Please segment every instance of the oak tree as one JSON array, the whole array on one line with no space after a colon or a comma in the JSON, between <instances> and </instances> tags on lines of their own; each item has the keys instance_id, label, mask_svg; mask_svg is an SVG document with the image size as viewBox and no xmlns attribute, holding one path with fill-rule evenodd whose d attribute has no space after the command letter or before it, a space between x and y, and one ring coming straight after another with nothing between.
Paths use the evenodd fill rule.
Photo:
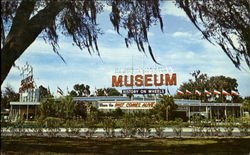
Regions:
<instances>
[{"instance_id":1,"label":"oak tree","mask_svg":"<svg viewBox=\"0 0 250 155\"><path fill-rule=\"evenodd\" d=\"M237 68L241 68L242 61L244 60L250 69L250 0L209 0L205 1L195 0L176 0L176 4L185 11L186 14L198 30L201 31L205 39L209 41L210 43L219 45L226 54L234 64Z\"/></svg>"},{"instance_id":2,"label":"oak tree","mask_svg":"<svg viewBox=\"0 0 250 155\"><path fill-rule=\"evenodd\" d=\"M148 31L151 25L160 22L161 29L163 29L163 22L160 15L159 0L138 1L128 0L110 0L105 2L93 0L73 1L68 1L64 0L60 1L48 0L41 0L37 1L33 0L22 0L18 1L1 1L1 81L1 85L8 74L12 66L15 62L37 38L39 36L43 37L45 41L53 46L53 51L61 57L63 61L65 61L61 56L58 50L59 33L72 38L73 43L81 49L86 49L90 54L96 52L100 55L97 41L100 34L102 34L101 30L97 22L97 15L103 11L104 4L111 6L112 10L110 14L110 20L119 35L121 29L125 30L127 33L124 38L127 48L133 42L135 42L139 50L145 52L145 46L146 46L153 60L156 61L153 55L151 47L148 41Z\"/></svg>"}]
</instances>

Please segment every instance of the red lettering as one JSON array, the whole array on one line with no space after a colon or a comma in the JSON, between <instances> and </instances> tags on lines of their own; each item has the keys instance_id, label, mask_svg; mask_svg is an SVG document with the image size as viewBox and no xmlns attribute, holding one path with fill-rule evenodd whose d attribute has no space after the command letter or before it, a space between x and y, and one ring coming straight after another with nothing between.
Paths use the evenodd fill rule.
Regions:
<instances>
[{"instance_id":1,"label":"red lettering","mask_svg":"<svg viewBox=\"0 0 250 155\"><path fill-rule=\"evenodd\" d=\"M112 87L122 87L123 86L122 81L122 76L120 75L119 74L118 79L116 76L112 76Z\"/></svg>"},{"instance_id":2,"label":"red lettering","mask_svg":"<svg viewBox=\"0 0 250 155\"><path fill-rule=\"evenodd\" d=\"M160 74L160 81L158 83L157 80L158 82L157 77L159 75L155 74L154 75L154 85L157 86L162 86L163 84L163 74Z\"/></svg>"},{"instance_id":3,"label":"red lettering","mask_svg":"<svg viewBox=\"0 0 250 155\"><path fill-rule=\"evenodd\" d=\"M152 86L152 83L150 83L152 80L152 75L150 74L146 74L145 77L145 86Z\"/></svg>"},{"instance_id":4,"label":"red lettering","mask_svg":"<svg viewBox=\"0 0 250 155\"><path fill-rule=\"evenodd\" d=\"M172 74L172 78L171 79L169 74L165 74L165 79L166 85L176 85L176 74L174 74L176 73Z\"/></svg>"},{"instance_id":5,"label":"red lettering","mask_svg":"<svg viewBox=\"0 0 250 155\"><path fill-rule=\"evenodd\" d=\"M141 75L136 75L135 78L135 85L139 87L139 86L143 86L143 76Z\"/></svg>"},{"instance_id":6,"label":"red lettering","mask_svg":"<svg viewBox=\"0 0 250 155\"><path fill-rule=\"evenodd\" d=\"M128 83L128 77L129 76L125 75L124 80L124 85L127 87L132 87L133 85L133 75L130 75L130 83Z\"/></svg>"}]
</instances>

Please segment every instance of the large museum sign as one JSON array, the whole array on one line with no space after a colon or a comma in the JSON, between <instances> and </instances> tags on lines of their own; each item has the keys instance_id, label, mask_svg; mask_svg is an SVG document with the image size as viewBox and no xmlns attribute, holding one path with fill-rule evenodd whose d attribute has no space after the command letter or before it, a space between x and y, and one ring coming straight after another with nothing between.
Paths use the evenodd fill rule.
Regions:
<instances>
[{"instance_id":1,"label":"large museum sign","mask_svg":"<svg viewBox=\"0 0 250 155\"><path fill-rule=\"evenodd\" d=\"M143 74L133 75L113 75L112 78L112 87L124 87L122 86L128 87L132 87L134 86L139 87L146 86L144 87L161 86L168 86L177 85L177 78L176 73L171 73L173 74L149 74L141 75Z\"/></svg>"}]
</instances>

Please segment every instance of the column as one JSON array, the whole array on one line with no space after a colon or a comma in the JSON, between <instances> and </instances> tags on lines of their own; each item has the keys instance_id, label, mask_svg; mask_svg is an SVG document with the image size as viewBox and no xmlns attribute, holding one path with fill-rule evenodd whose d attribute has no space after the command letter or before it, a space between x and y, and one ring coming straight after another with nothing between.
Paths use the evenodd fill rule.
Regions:
<instances>
[{"instance_id":1,"label":"column","mask_svg":"<svg viewBox=\"0 0 250 155\"><path fill-rule=\"evenodd\" d=\"M191 109L190 111L191 106L189 106L188 111L189 123L191 120L190 121L191 114Z\"/></svg>"},{"instance_id":2,"label":"column","mask_svg":"<svg viewBox=\"0 0 250 155\"><path fill-rule=\"evenodd\" d=\"M233 118L235 118L235 114L234 107L233 108Z\"/></svg>"},{"instance_id":3,"label":"column","mask_svg":"<svg viewBox=\"0 0 250 155\"><path fill-rule=\"evenodd\" d=\"M210 119L212 119L212 107L210 105Z\"/></svg>"},{"instance_id":4,"label":"column","mask_svg":"<svg viewBox=\"0 0 250 155\"><path fill-rule=\"evenodd\" d=\"M220 119L219 115L220 117L219 108L217 108L217 109L217 119Z\"/></svg>"},{"instance_id":5,"label":"column","mask_svg":"<svg viewBox=\"0 0 250 155\"><path fill-rule=\"evenodd\" d=\"M225 118L227 119L227 112L226 105L224 110L225 114Z\"/></svg>"},{"instance_id":6,"label":"column","mask_svg":"<svg viewBox=\"0 0 250 155\"><path fill-rule=\"evenodd\" d=\"M12 112L12 108L13 109L11 104L9 116L10 121L12 118L12 114L13 116Z\"/></svg>"},{"instance_id":7,"label":"column","mask_svg":"<svg viewBox=\"0 0 250 155\"><path fill-rule=\"evenodd\" d=\"M242 117L244 117L244 109L242 107Z\"/></svg>"},{"instance_id":8,"label":"column","mask_svg":"<svg viewBox=\"0 0 250 155\"><path fill-rule=\"evenodd\" d=\"M27 110L26 119L28 122L28 115L29 109L29 105L27 105Z\"/></svg>"},{"instance_id":9,"label":"column","mask_svg":"<svg viewBox=\"0 0 250 155\"><path fill-rule=\"evenodd\" d=\"M207 119L209 116L208 111L208 107L206 105L206 111Z\"/></svg>"},{"instance_id":10,"label":"column","mask_svg":"<svg viewBox=\"0 0 250 155\"><path fill-rule=\"evenodd\" d=\"M21 113L20 104L19 107L19 118L21 118Z\"/></svg>"},{"instance_id":11,"label":"column","mask_svg":"<svg viewBox=\"0 0 250 155\"><path fill-rule=\"evenodd\" d=\"M37 111L37 106L36 105L34 106L35 110L34 108L35 112L35 116L34 116L36 119Z\"/></svg>"}]
</instances>

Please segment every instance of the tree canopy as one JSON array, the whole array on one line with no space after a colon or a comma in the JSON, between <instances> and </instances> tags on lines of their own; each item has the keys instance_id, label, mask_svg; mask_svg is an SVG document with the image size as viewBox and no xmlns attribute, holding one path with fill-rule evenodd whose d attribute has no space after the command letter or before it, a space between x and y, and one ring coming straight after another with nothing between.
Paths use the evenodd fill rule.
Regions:
<instances>
[{"instance_id":1,"label":"tree canopy","mask_svg":"<svg viewBox=\"0 0 250 155\"><path fill-rule=\"evenodd\" d=\"M185 0L176 0L176 4L185 11L187 15L191 21L199 31L201 31L205 39L212 43L220 46L221 48L231 60L237 68L240 68L241 63L244 58L246 63L250 68L250 2L247 0L239 0L235 1L223 0L216 1L216 0L209 1Z\"/></svg>"},{"instance_id":2,"label":"tree canopy","mask_svg":"<svg viewBox=\"0 0 250 155\"><path fill-rule=\"evenodd\" d=\"M75 89L70 92L70 96L75 97L87 96L90 95L90 86L88 85L80 84L76 84L72 87Z\"/></svg>"},{"instance_id":3,"label":"tree canopy","mask_svg":"<svg viewBox=\"0 0 250 155\"><path fill-rule=\"evenodd\" d=\"M177 109L178 106L175 104L174 99L172 96L165 95L161 95L163 96L160 96L160 103L155 105L152 110L151 109L152 114L156 114L156 118L161 119L169 120L173 120L174 118L174 116L173 111Z\"/></svg>"},{"instance_id":4,"label":"tree canopy","mask_svg":"<svg viewBox=\"0 0 250 155\"><path fill-rule=\"evenodd\" d=\"M53 97L49 89L50 88L45 88L44 86L40 85L39 88L39 101L41 101L46 98Z\"/></svg>"},{"instance_id":5,"label":"tree canopy","mask_svg":"<svg viewBox=\"0 0 250 155\"><path fill-rule=\"evenodd\" d=\"M5 90L2 91L1 89L1 109L9 108L10 106L10 102L17 101L19 101L19 94L13 90L13 89L10 85L6 87Z\"/></svg>"},{"instance_id":6,"label":"tree canopy","mask_svg":"<svg viewBox=\"0 0 250 155\"><path fill-rule=\"evenodd\" d=\"M14 63L35 40L39 35L43 37L45 41L52 45L53 51L63 59L58 51L58 46L59 34L61 34L72 38L73 43L81 49L86 48L90 54L96 52L100 55L97 41L98 39L98 35L102 34L101 30L97 22L97 15L102 12L105 2L99 1L49 1L45 0L37 1L23 0L21 1L1 1L1 42L2 46L1 57L1 84L2 84ZM148 41L148 31L151 25L160 21L160 26L163 30L163 22L160 15L159 0L138 1L124 0L112 0L106 1L106 5L112 6L112 10L110 14L110 19L114 27L118 34L120 33L120 29L124 29L127 34L124 38L127 47L133 42L135 42L139 51L145 52L144 46L148 45L148 50L153 60L156 61L153 55L151 47Z\"/></svg>"},{"instance_id":7,"label":"tree canopy","mask_svg":"<svg viewBox=\"0 0 250 155\"><path fill-rule=\"evenodd\" d=\"M202 91L206 90L212 93L213 93L214 90L220 91L224 90L230 93L232 89L233 90L238 91L237 86L238 88L238 84L236 79L229 77L221 76L223 75L218 76L214 76L208 77L208 75L203 73L200 72L202 71L197 70L190 74L194 77L194 81L193 79L189 79L189 81L182 84L181 84L179 89L184 92L187 90L188 90L194 93L196 89L197 90ZM184 95L178 95L175 97L179 98L194 99L198 99L206 101L213 96L209 96L209 97L204 95L200 96L195 94L191 95L186 94ZM239 96L232 96L232 100L235 102L241 102L242 98ZM215 101L218 102L226 101L226 99L224 95L221 97L215 98Z\"/></svg>"},{"instance_id":8,"label":"tree canopy","mask_svg":"<svg viewBox=\"0 0 250 155\"><path fill-rule=\"evenodd\" d=\"M48 98L42 101L40 106L39 107L39 116L41 119L45 119L47 117L56 117L66 119L73 119L74 117L78 117L85 118L86 116L87 110L86 103L82 102L75 102L71 96L64 96L66 97L62 97L59 99Z\"/></svg>"},{"instance_id":9,"label":"tree canopy","mask_svg":"<svg viewBox=\"0 0 250 155\"><path fill-rule=\"evenodd\" d=\"M97 89L96 94L98 96L121 96L122 94L115 88L100 88L102 89Z\"/></svg>"},{"instance_id":10,"label":"tree canopy","mask_svg":"<svg viewBox=\"0 0 250 155\"><path fill-rule=\"evenodd\" d=\"M246 96L243 102L242 108L247 111L250 112L250 96L247 97Z\"/></svg>"}]
</instances>

